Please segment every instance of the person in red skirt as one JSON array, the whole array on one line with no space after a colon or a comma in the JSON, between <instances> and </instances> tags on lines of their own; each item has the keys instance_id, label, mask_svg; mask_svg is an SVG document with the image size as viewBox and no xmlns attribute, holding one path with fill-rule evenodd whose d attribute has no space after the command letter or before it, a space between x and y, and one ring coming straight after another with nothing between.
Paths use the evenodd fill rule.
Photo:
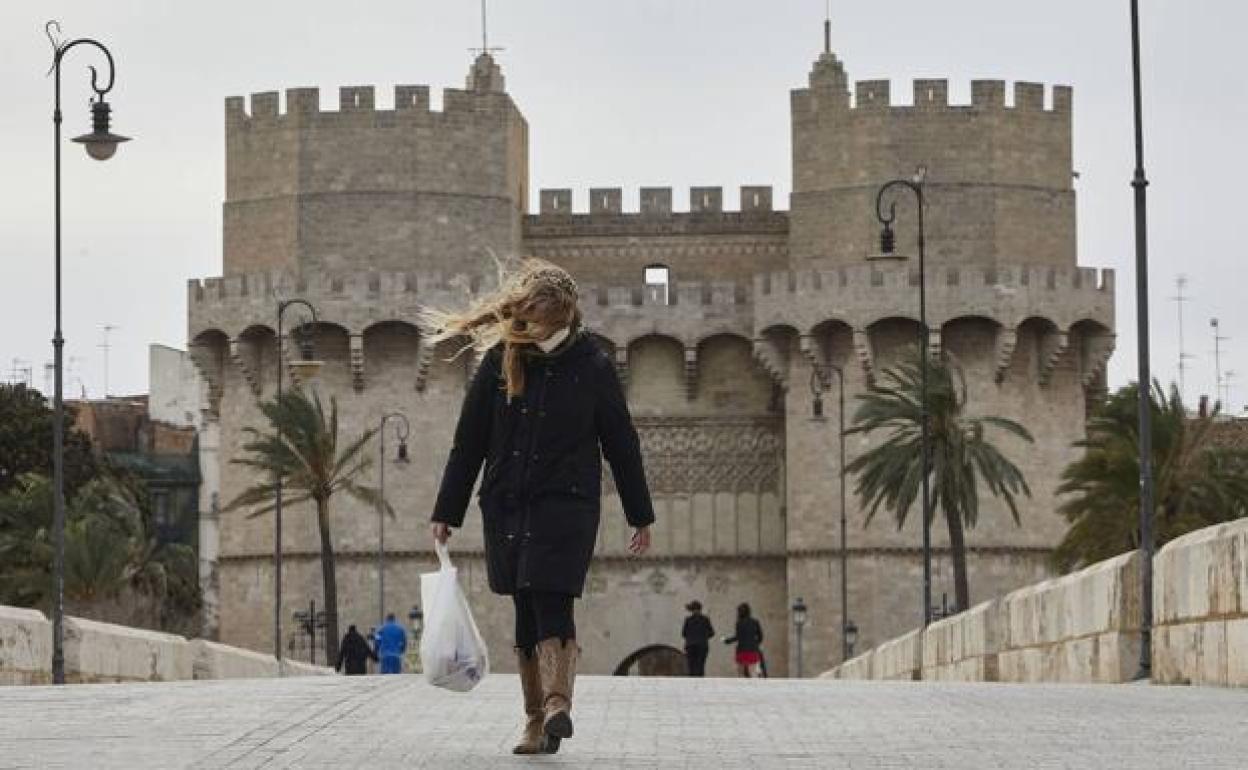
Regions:
<instances>
[{"instance_id":1,"label":"person in red skirt","mask_svg":"<svg viewBox=\"0 0 1248 770\"><path fill-rule=\"evenodd\" d=\"M748 603L743 603L738 606L735 635L724 640L725 644L736 644L735 660L741 677L756 677L760 676L762 661L761 644L763 637L761 626L757 619L753 618Z\"/></svg>"}]
</instances>

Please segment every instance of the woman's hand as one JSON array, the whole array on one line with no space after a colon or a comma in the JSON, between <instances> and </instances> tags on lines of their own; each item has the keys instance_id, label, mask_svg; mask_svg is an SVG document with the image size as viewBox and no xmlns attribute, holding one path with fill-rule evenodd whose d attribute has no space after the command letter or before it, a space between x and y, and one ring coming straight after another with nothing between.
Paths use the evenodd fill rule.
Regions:
<instances>
[{"instance_id":1,"label":"woman's hand","mask_svg":"<svg viewBox=\"0 0 1248 770\"><path fill-rule=\"evenodd\" d=\"M642 555L649 549L651 540L649 525L635 530L631 539L629 547L629 551L636 556Z\"/></svg>"},{"instance_id":2,"label":"woman's hand","mask_svg":"<svg viewBox=\"0 0 1248 770\"><path fill-rule=\"evenodd\" d=\"M433 522L431 525L431 534L435 542L441 544L445 544L451 536L452 532L451 528L447 524L440 522Z\"/></svg>"}]
</instances>

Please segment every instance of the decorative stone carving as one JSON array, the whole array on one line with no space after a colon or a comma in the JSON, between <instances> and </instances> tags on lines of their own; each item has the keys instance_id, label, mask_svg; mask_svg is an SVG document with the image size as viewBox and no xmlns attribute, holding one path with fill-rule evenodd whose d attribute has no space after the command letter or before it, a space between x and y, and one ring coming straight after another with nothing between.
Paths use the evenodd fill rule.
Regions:
<instances>
[{"instance_id":1,"label":"decorative stone carving","mask_svg":"<svg viewBox=\"0 0 1248 770\"><path fill-rule=\"evenodd\" d=\"M1038 376L1039 384L1043 387L1048 385L1051 381L1053 373L1069 348L1069 336L1067 332L1061 331L1053 331L1043 337L1040 342L1041 347L1040 370Z\"/></svg>"},{"instance_id":2,"label":"decorative stone carving","mask_svg":"<svg viewBox=\"0 0 1248 770\"><path fill-rule=\"evenodd\" d=\"M656 493L684 493L730 491L778 491L784 443L782 422L779 417L711 418L654 418L638 417L635 421L641 442L650 488ZM609 473L604 472L604 493L615 491Z\"/></svg>"},{"instance_id":3,"label":"decorative stone carving","mask_svg":"<svg viewBox=\"0 0 1248 770\"><path fill-rule=\"evenodd\" d=\"M229 344L230 359L242 375L255 396L259 396L261 392L261 385L258 372L250 360L249 343L238 339L232 339Z\"/></svg>"},{"instance_id":4,"label":"decorative stone carving","mask_svg":"<svg viewBox=\"0 0 1248 770\"><path fill-rule=\"evenodd\" d=\"M754 357L768 374L776 385L783 390L788 391L788 380L789 362L787 352L787 346L782 346L773 337L755 337L752 348Z\"/></svg>"},{"instance_id":5,"label":"decorative stone carving","mask_svg":"<svg viewBox=\"0 0 1248 770\"><path fill-rule=\"evenodd\" d=\"M1001 327L998 332L995 343L996 348L995 357L996 364L994 376L995 382L999 383L1003 382L1017 343L1017 332L1016 328Z\"/></svg>"},{"instance_id":6,"label":"decorative stone carving","mask_svg":"<svg viewBox=\"0 0 1248 770\"><path fill-rule=\"evenodd\" d=\"M349 339L350 349L350 364L353 388L357 393L363 392L365 383L364 374L364 357L363 336L359 334L351 334Z\"/></svg>"}]
</instances>

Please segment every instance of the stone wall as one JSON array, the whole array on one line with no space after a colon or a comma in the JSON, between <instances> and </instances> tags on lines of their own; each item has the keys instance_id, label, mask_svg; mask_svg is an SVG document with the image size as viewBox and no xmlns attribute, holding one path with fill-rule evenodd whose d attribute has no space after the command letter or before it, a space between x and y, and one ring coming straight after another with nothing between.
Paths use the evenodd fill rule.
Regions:
<instances>
[{"instance_id":1,"label":"stone wall","mask_svg":"<svg viewBox=\"0 0 1248 770\"><path fill-rule=\"evenodd\" d=\"M1170 542L1159 551L1154 562L1154 596L1153 673L1156 681L1175 684L1248 686L1248 520L1240 520L1194 532Z\"/></svg>"},{"instance_id":2,"label":"stone wall","mask_svg":"<svg viewBox=\"0 0 1248 770\"><path fill-rule=\"evenodd\" d=\"M1138 671L1141 639L1140 552L1135 551L1095 564L1075 573L1026 587L885 643L822 674L824 678L869 679L904 679L909 671L923 680L1117 683L1132 680ZM1154 557L1154 622L1152 636L1152 682L1163 684L1248 686L1248 519L1202 529L1166 544ZM922 651L920 664L911 664L917 638Z\"/></svg>"},{"instance_id":3,"label":"stone wall","mask_svg":"<svg viewBox=\"0 0 1248 770\"><path fill-rule=\"evenodd\" d=\"M36 610L4 606L0 606L0 685L23 684L46 684L51 682L52 626L42 613Z\"/></svg>"},{"instance_id":4,"label":"stone wall","mask_svg":"<svg viewBox=\"0 0 1248 770\"><path fill-rule=\"evenodd\" d=\"M175 635L66 616L64 628L64 649L66 682L73 683L162 682L198 679L257 678L281 676L332 675L334 670L295 661L278 662L270 656L201 639L189 640ZM52 624L40 611L0 605L0 685L52 683Z\"/></svg>"}]
</instances>

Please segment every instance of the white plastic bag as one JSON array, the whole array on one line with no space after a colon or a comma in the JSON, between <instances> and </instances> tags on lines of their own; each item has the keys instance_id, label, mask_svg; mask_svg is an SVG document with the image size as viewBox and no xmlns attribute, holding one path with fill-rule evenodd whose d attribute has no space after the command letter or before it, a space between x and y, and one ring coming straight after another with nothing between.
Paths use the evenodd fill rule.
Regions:
<instances>
[{"instance_id":1,"label":"white plastic bag","mask_svg":"<svg viewBox=\"0 0 1248 770\"><path fill-rule=\"evenodd\" d=\"M420 646L420 652L426 680L432 685L459 692L471 691L486 675L489 668L487 648L473 618L467 601L457 581L457 569L452 565L446 545L438 542L435 549L440 563L440 571L421 574L421 596L425 611L425 624Z\"/></svg>"}]
</instances>

